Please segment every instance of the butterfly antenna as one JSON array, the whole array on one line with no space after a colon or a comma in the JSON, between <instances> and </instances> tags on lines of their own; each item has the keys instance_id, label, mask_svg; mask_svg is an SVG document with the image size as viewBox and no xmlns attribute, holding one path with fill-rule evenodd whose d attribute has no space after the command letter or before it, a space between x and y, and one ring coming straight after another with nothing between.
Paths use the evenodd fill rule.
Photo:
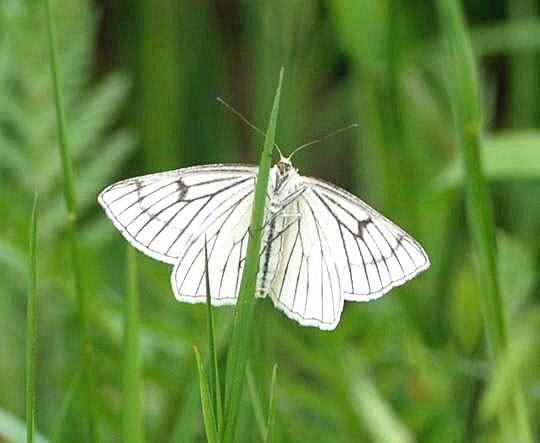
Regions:
<instances>
[{"instance_id":1,"label":"butterfly antenna","mask_svg":"<svg viewBox=\"0 0 540 443\"><path fill-rule=\"evenodd\" d=\"M217 101L228 109L238 117L242 121L247 125L258 133L266 137L266 133L253 124L236 109L231 105L226 102L221 98L217 97ZM283 157L283 155L278 145L274 142L274 146L277 150L280 156Z\"/></svg>"},{"instance_id":2,"label":"butterfly antenna","mask_svg":"<svg viewBox=\"0 0 540 443\"><path fill-rule=\"evenodd\" d=\"M345 127L338 129L316 139L302 145L293 150L293 151L288 158L290 159L299 151L305 148L319 143L329 138L337 135L353 128L359 127L357 123L353 123Z\"/></svg>"}]
</instances>

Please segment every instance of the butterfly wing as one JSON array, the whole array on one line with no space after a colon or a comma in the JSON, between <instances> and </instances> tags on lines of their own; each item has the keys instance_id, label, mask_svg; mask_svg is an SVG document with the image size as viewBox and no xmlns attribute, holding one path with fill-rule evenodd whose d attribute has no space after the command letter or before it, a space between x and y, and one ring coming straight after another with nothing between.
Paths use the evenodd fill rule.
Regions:
<instances>
[{"instance_id":1,"label":"butterfly wing","mask_svg":"<svg viewBox=\"0 0 540 443\"><path fill-rule=\"evenodd\" d=\"M390 221L353 195L342 189L318 179L302 177L304 192L283 210L284 214L296 214L296 218L283 233L282 255L270 289L270 295L275 305L302 325L319 327L324 330L334 329L339 322L344 300L367 301L380 297L391 289L409 280L430 265L424 249L410 236Z\"/></svg>"},{"instance_id":2,"label":"butterfly wing","mask_svg":"<svg viewBox=\"0 0 540 443\"><path fill-rule=\"evenodd\" d=\"M342 291L340 285L338 269L331 251L331 238L323 220L310 206L305 193L287 206L283 212L287 214L295 214L294 221L288 224L283 234L280 260L270 287L270 296L275 306L281 310L288 316L305 326L315 326L325 330L333 330L339 322L343 306Z\"/></svg>"},{"instance_id":3,"label":"butterfly wing","mask_svg":"<svg viewBox=\"0 0 540 443\"><path fill-rule=\"evenodd\" d=\"M179 300L193 302L204 301L206 291L203 282L204 268L204 243L206 238L208 242L209 264L212 280L212 295L216 297L216 304L234 303L237 290L229 292L223 300L219 301L222 287L228 290L236 287L240 269L238 256L245 256L245 247L256 178L257 168L243 165L207 165L187 168L129 179L111 185L99 195L98 200L115 225L131 244L146 254L158 260L175 265L172 276L175 294Z\"/></svg>"},{"instance_id":4,"label":"butterfly wing","mask_svg":"<svg viewBox=\"0 0 540 443\"><path fill-rule=\"evenodd\" d=\"M217 306L235 304L239 292L241 278L243 271L249 236L249 227L254 197L254 191L245 189L226 201L210 218L203 220L196 235L192 236L174 267L171 280L175 295L178 300L193 303L206 301L206 288L204 276L205 266L205 243L208 256L208 263L210 287L212 298L212 303Z\"/></svg>"},{"instance_id":5,"label":"butterfly wing","mask_svg":"<svg viewBox=\"0 0 540 443\"><path fill-rule=\"evenodd\" d=\"M321 221L322 229L332 246L331 251L338 268L339 278L344 299L355 301L367 301L380 297L394 287L401 285L429 267L430 263L426 253L419 243L403 230L355 196L336 186L318 179L303 177L307 190L302 197L306 199L308 205Z\"/></svg>"}]
</instances>

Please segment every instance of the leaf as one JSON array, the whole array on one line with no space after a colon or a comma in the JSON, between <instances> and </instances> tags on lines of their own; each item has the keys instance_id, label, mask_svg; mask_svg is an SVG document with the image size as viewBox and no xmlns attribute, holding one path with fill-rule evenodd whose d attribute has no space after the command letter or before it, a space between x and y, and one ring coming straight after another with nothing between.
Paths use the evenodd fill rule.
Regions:
<instances>
[{"instance_id":1,"label":"leaf","mask_svg":"<svg viewBox=\"0 0 540 443\"><path fill-rule=\"evenodd\" d=\"M210 443L217 443L218 441L217 425L215 419L215 414L208 381L208 377L202 364L200 355L197 346L193 347L195 353L199 375L200 391L202 408L205 427L207 440Z\"/></svg>"},{"instance_id":2,"label":"leaf","mask_svg":"<svg viewBox=\"0 0 540 443\"><path fill-rule=\"evenodd\" d=\"M271 380L268 413L268 417L266 429L266 434L265 443L271 443L274 432L275 402L275 397L277 374L277 362L273 366Z\"/></svg>"},{"instance_id":3,"label":"leaf","mask_svg":"<svg viewBox=\"0 0 540 443\"><path fill-rule=\"evenodd\" d=\"M265 201L275 136L283 76L284 71L282 67L280 74L260 162L255 193L255 198L250 226L250 234L247 249L245 265L242 277L239 296L237 301L230 344L227 359L225 394L225 420L224 443L234 443L236 426L245 376L245 371L253 330L253 315L255 300L255 289L261 242L261 229L264 219Z\"/></svg>"},{"instance_id":4,"label":"leaf","mask_svg":"<svg viewBox=\"0 0 540 443\"><path fill-rule=\"evenodd\" d=\"M489 135L485 137L481 153L483 162L485 177L490 180L505 180L540 179L540 131L534 130L511 130ZM463 184L464 180L463 167L460 159L456 159L436 180L435 187L441 191Z\"/></svg>"}]
</instances>

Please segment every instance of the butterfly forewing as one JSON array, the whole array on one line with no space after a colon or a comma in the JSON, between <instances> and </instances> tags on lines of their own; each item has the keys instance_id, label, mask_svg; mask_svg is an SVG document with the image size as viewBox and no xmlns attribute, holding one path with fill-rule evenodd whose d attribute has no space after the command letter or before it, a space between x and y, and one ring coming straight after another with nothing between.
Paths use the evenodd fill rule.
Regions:
<instances>
[{"instance_id":1,"label":"butterfly forewing","mask_svg":"<svg viewBox=\"0 0 540 443\"><path fill-rule=\"evenodd\" d=\"M429 260L423 248L410 236L390 221L355 196L342 189L318 179L303 177L304 182L308 190L302 196L318 218L332 246L331 252L338 268L343 295L346 300L365 301L382 296L392 288L401 285L429 266Z\"/></svg>"},{"instance_id":2,"label":"butterfly forewing","mask_svg":"<svg viewBox=\"0 0 540 443\"><path fill-rule=\"evenodd\" d=\"M119 182L108 187L99 196L98 200L114 223L128 241L147 255L170 264L175 264L201 231L201 227L209 225L229 210L228 206L241 202L254 189L257 168L241 165L209 165L188 168L167 172L148 175Z\"/></svg>"}]
</instances>

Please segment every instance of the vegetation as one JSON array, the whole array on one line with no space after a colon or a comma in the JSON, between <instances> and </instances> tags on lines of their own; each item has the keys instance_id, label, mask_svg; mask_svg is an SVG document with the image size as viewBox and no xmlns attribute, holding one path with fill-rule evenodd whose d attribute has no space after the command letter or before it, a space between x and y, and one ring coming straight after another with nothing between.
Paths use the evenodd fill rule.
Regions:
<instances>
[{"instance_id":1,"label":"vegetation","mask_svg":"<svg viewBox=\"0 0 540 443\"><path fill-rule=\"evenodd\" d=\"M540 20L533 0L405 2L395 0L211 1L112 1L4 0L0 4L0 250L0 325L0 441L73 442L254 442L532 442L540 439L540 339L540 241L540 58ZM354 122L360 126L299 153L293 160L303 174L321 177L349 189L414 235L427 249L433 266L414 280L372 303L346 303L340 326L331 333L297 325L265 300L251 303L247 274L241 310L176 303L170 285L171 267L144 256L127 245L97 205L96 196L107 185L122 178L195 164L227 162L259 163L265 139L245 125L215 100L219 95L269 133L265 148L271 148L273 136L286 155L299 145ZM281 66L285 66L279 109L272 107ZM55 44L49 49L49 28Z\"/></svg>"}]
</instances>

